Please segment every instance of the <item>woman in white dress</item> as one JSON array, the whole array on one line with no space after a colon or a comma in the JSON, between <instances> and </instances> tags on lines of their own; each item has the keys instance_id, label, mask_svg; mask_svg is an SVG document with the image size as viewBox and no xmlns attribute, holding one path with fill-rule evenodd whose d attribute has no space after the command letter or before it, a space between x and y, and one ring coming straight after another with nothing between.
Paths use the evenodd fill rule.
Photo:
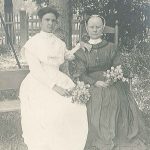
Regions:
<instances>
[{"instance_id":1,"label":"woman in white dress","mask_svg":"<svg viewBox=\"0 0 150 150\"><path fill-rule=\"evenodd\" d=\"M22 50L24 51L27 62L29 66L30 72L23 81L20 88L21 112L21 119L23 134L24 141L28 147L28 150L83 150L85 145L87 134L88 127L87 126L87 120L86 109L85 105L76 104L72 103L67 90L73 88L75 85L71 79L66 75L59 71L59 67L64 61L66 53L66 46L64 42L55 36L52 32L54 30L58 16L57 10L47 7L47 8L43 8L38 11L38 15L41 21L41 31L34 36L24 45ZM75 47L75 52L77 48L79 47Z\"/></svg>"}]
</instances>

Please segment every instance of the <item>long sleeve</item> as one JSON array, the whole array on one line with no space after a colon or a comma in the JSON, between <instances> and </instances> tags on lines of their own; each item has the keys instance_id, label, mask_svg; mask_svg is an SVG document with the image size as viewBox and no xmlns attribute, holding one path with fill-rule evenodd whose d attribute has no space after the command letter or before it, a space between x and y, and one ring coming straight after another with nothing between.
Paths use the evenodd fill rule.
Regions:
<instances>
[{"instance_id":1,"label":"long sleeve","mask_svg":"<svg viewBox=\"0 0 150 150\"><path fill-rule=\"evenodd\" d=\"M33 77L43 84L49 87L50 88L51 88L55 85L56 77L58 76L55 76L54 72L51 74L47 74L45 70L42 67L42 65L39 59L30 52L29 50L25 49L25 56L27 63L28 63L30 72Z\"/></svg>"},{"instance_id":2,"label":"long sleeve","mask_svg":"<svg viewBox=\"0 0 150 150\"><path fill-rule=\"evenodd\" d=\"M113 66L115 67L122 64L121 61L121 54L119 52L115 52L113 59Z\"/></svg>"},{"instance_id":3,"label":"long sleeve","mask_svg":"<svg viewBox=\"0 0 150 150\"><path fill-rule=\"evenodd\" d=\"M88 75L86 67L86 64L83 59L82 59L76 55L76 59L75 62L76 70L75 68L76 72L76 76L80 78L79 79L87 84L94 85L96 82L96 80L95 80L89 76Z\"/></svg>"}]
</instances>

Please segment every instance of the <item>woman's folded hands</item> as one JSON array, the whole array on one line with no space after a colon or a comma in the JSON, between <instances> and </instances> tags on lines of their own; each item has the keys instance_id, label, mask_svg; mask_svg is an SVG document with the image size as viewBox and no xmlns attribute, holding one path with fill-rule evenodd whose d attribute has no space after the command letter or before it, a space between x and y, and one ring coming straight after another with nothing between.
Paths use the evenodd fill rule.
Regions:
<instances>
[{"instance_id":1,"label":"woman's folded hands","mask_svg":"<svg viewBox=\"0 0 150 150\"><path fill-rule=\"evenodd\" d=\"M96 87L104 87L104 88L108 86L109 84L107 82L101 81L97 81L95 84Z\"/></svg>"},{"instance_id":2,"label":"woman's folded hands","mask_svg":"<svg viewBox=\"0 0 150 150\"><path fill-rule=\"evenodd\" d=\"M59 94L62 96L66 96L67 97L71 96L70 92L68 90L61 87L57 85L54 85L53 90L54 90Z\"/></svg>"}]
</instances>

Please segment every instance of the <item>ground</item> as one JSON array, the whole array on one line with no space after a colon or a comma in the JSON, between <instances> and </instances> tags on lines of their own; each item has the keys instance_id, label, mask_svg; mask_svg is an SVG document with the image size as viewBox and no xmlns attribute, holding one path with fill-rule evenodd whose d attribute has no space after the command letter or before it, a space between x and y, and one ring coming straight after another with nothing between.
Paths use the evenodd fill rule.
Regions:
<instances>
[{"instance_id":1,"label":"ground","mask_svg":"<svg viewBox=\"0 0 150 150\"><path fill-rule=\"evenodd\" d=\"M0 150L27 150L27 148L23 141L22 136L21 138L22 133L20 119L20 112L11 112L7 113L1 113L0 116Z\"/></svg>"},{"instance_id":2,"label":"ground","mask_svg":"<svg viewBox=\"0 0 150 150\"><path fill-rule=\"evenodd\" d=\"M27 150L27 148L23 141L22 135L21 122L20 112L9 112L7 113L0 113L0 150ZM18 67L15 60L12 52L8 52L8 53L0 55L0 70L11 70L18 69ZM16 97L16 92L12 90L8 90L10 91L0 91L0 101L4 101L6 99L10 99L10 100ZM20 56L19 55L19 59L22 67L24 68L25 64L20 58Z\"/></svg>"}]
</instances>

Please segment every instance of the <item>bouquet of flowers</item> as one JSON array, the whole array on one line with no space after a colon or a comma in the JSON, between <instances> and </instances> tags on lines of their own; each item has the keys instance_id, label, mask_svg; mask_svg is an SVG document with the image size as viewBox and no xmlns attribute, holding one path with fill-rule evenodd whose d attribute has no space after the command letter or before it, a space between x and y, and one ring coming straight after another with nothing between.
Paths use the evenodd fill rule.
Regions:
<instances>
[{"instance_id":1,"label":"bouquet of flowers","mask_svg":"<svg viewBox=\"0 0 150 150\"><path fill-rule=\"evenodd\" d=\"M84 84L84 82L77 81L77 84L76 85L71 92L72 100L73 103L85 104L89 101L90 97L91 96L89 91L90 85L88 84Z\"/></svg>"},{"instance_id":2,"label":"bouquet of flowers","mask_svg":"<svg viewBox=\"0 0 150 150\"><path fill-rule=\"evenodd\" d=\"M114 82L115 83L118 81L128 82L128 79L123 76L123 72L120 64L119 66L113 67L113 65L109 71L108 69L105 73L104 71L104 75L106 78L106 82L110 84L111 86Z\"/></svg>"}]
</instances>

